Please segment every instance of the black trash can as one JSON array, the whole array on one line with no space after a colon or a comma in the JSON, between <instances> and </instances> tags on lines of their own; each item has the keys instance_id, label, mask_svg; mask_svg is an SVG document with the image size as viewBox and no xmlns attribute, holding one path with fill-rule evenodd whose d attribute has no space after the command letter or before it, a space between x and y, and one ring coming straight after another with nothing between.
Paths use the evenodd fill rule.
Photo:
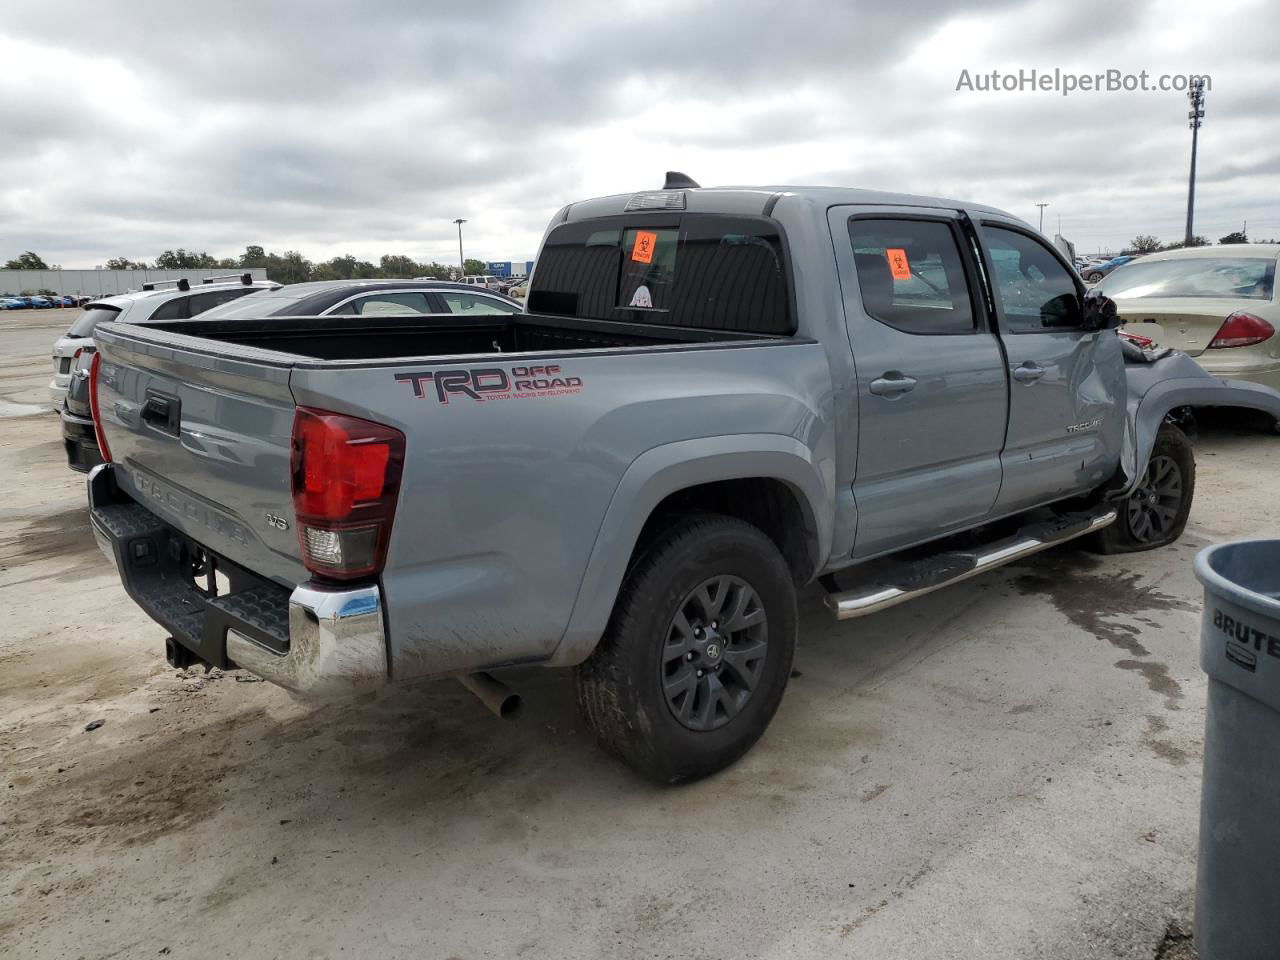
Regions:
<instances>
[{"instance_id":1,"label":"black trash can","mask_svg":"<svg viewBox=\"0 0 1280 960\"><path fill-rule=\"evenodd\" d=\"M1280 540L1253 540L1216 545L1198 553L1194 571L1206 589L1201 636L1201 665L1209 677L1206 722L1194 940L1202 960L1275 960L1280 957Z\"/></svg>"}]
</instances>

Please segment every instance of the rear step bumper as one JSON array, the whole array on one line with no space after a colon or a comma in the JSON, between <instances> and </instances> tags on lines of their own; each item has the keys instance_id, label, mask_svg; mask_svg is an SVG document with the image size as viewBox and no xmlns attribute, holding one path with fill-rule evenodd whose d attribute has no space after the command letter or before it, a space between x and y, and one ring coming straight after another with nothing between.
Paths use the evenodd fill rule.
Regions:
<instances>
[{"instance_id":1,"label":"rear step bumper","mask_svg":"<svg viewBox=\"0 0 1280 960\"><path fill-rule=\"evenodd\" d=\"M825 603L838 620L844 620L869 615L969 578L1051 547L1099 530L1115 522L1118 513L1114 507L1104 506L1093 511L1067 515L1053 520L1026 526L1013 535L975 549L946 552L918 561L898 564L881 573L873 583L851 590L827 595Z\"/></svg>"},{"instance_id":2,"label":"rear step bumper","mask_svg":"<svg viewBox=\"0 0 1280 960\"><path fill-rule=\"evenodd\" d=\"M112 463L94 467L88 478L91 527L99 546L116 568L128 595L197 661L227 669L239 667L306 697L342 696L378 688L388 681L385 629L378 586L330 589L311 582L289 590L208 552L120 491L114 480ZM198 557L226 576L231 589L217 597L195 583L191 572Z\"/></svg>"}]
</instances>

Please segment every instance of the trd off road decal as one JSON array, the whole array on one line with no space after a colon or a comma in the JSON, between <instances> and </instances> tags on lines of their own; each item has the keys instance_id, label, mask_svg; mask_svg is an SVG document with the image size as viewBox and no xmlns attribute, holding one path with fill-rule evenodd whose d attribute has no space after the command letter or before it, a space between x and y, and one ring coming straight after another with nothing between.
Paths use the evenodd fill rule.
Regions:
<instances>
[{"instance_id":1,"label":"trd off road decal","mask_svg":"<svg viewBox=\"0 0 1280 960\"><path fill-rule=\"evenodd\" d=\"M534 365L530 366L496 367L398 373L394 375L397 381L410 383L415 397L422 398L432 395L442 404L448 404L451 398L465 398L478 401L519 398L553 397L576 394L583 388L581 377L563 375L559 365Z\"/></svg>"}]
</instances>

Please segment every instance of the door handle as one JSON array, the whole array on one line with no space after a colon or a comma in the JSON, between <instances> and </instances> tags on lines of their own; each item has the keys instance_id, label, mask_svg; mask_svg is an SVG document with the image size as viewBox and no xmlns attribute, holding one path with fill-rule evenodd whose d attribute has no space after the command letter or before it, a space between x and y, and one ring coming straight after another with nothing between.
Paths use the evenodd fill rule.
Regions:
<instances>
[{"instance_id":1,"label":"door handle","mask_svg":"<svg viewBox=\"0 0 1280 960\"><path fill-rule=\"evenodd\" d=\"M917 380L896 371L889 371L883 376L871 381L869 388L870 393L879 396L884 396L892 398L912 390L917 385Z\"/></svg>"},{"instance_id":2,"label":"door handle","mask_svg":"<svg viewBox=\"0 0 1280 960\"><path fill-rule=\"evenodd\" d=\"M1012 375L1014 379L1021 383L1030 384L1037 382L1043 376L1045 372L1043 368L1034 362L1027 362L1015 368Z\"/></svg>"},{"instance_id":3,"label":"door handle","mask_svg":"<svg viewBox=\"0 0 1280 960\"><path fill-rule=\"evenodd\" d=\"M180 402L176 399L153 394L148 396L141 409L140 416L143 422L160 432L176 437L180 435Z\"/></svg>"}]
</instances>

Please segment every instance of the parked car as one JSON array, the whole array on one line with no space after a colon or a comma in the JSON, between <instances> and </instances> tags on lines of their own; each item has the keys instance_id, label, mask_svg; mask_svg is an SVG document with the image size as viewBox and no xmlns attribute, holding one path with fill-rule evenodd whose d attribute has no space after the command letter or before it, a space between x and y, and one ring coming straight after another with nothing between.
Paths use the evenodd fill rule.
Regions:
<instances>
[{"instance_id":1,"label":"parked car","mask_svg":"<svg viewBox=\"0 0 1280 960\"><path fill-rule=\"evenodd\" d=\"M199 285L185 279L144 284L142 291L106 297L89 302L64 335L55 342L52 353L53 377L48 388L55 410L61 409L74 360L85 347L92 344L92 334L98 323L108 318L134 323L191 317L212 307L257 291L276 288L280 285L269 281L254 281L248 273L241 275L205 278Z\"/></svg>"},{"instance_id":2,"label":"parked car","mask_svg":"<svg viewBox=\"0 0 1280 960\"><path fill-rule=\"evenodd\" d=\"M702 777L735 762L765 730L787 686L798 627L797 588L817 579L836 618L860 617L1076 537L1107 553L1151 549L1179 538L1192 503L1195 464L1189 441L1165 416L1190 396L1238 398L1280 417L1280 393L1210 379L1180 353L1127 366L1112 303L1086 291L1067 261L1025 222L991 207L869 191L820 188L700 190L681 174L666 189L576 202L552 218L529 290L529 311L447 326L432 316L369 330L354 317L285 318L270 324L198 319L141 328L113 322L98 327L90 390L106 463L89 473L92 530L135 601L163 627L170 663L239 667L308 696L340 695L423 677L460 675L499 713L512 698L485 670L515 664L575 667L584 720L604 746L661 783Z\"/></svg>"},{"instance_id":3,"label":"parked car","mask_svg":"<svg viewBox=\"0 0 1280 960\"><path fill-rule=\"evenodd\" d=\"M424 281L319 281L310 283L268 287L200 313L199 320L277 320L284 317L335 315L378 317L398 315L449 314L478 319L521 312L523 306L514 300L458 283L428 279ZM101 461L88 407L87 366L89 347L73 365L62 413L63 435L69 468L83 473ZM76 362L81 363L82 375L75 376Z\"/></svg>"},{"instance_id":4,"label":"parked car","mask_svg":"<svg viewBox=\"0 0 1280 960\"><path fill-rule=\"evenodd\" d=\"M370 317L394 315L449 314L477 317L516 313L523 309L521 304L496 292L459 283L429 279L425 280L375 280L319 281L289 285L204 313L202 319L226 319L237 318L260 319L293 316L349 315Z\"/></svg>"},{"instance_id":5,"label":"parked car","mask_svg":"<svg viewBox=\"0 0 1280 960\"><path fill-rule=\"evenodd\" d=\"M1212 375L1254 382L1280 389L1280 304L1277 300L1276 277L1280 246L1269 244L1241 244L1181 249L1152 254L1101 281L1097 289L1114 300L1128 332L1160 345L1185 351Z\"/></svg>"},{"instance_id":6,"label":"parked car","mask_svg":"<svg viewBox=\"0 0 1280 960\"><path fill-rule=\"evenodd\" d=\"M1133 256L1123 255L1098 263L1091 264L1080 273L1087 282L1095 283L1100 281L1114 270L1131 262L1137 258Z\"/></svg>"},{"instance_id":7,"label":"parked car","mask_svg":"<svg viewBox=\"0 0 1280 960\"><path fill-rule=\"evenodd\" d=\"M518 300L523 300L527 297L529 286L529 282L527 278L522 280L507 291L507 295Z\"/></svg>"},{"instance_id":8,"label":"parked car","mask_svg":"<svg viewBox=\"0 0 1280 960\"><path fill-rule=\"evenodd\" d=\"M6 297L0 302L0 306L7 310L26 309L30 306L30 302L29 298L21 297Z\"/></svg>"},{"instance_id":9,"label":"parked car","mask_svg":"<svg viewBox=\"0 0 1280 960\"><path fill-rule=\"evenodd\" d=\"M480 286L496 289L501 285L501 279L495 276L489 275L467 275L462 278L462 283L469 286Z\"/></svg>"},{"instance_id":10,"label":"parked car","mask_svg":"<svg viewBox=\"0 0 1280 960\"><path fill-rule=\"evenodd\" d=\"M48 297L42 296L33 296L28 298L29 306L36 309L49 309L55 305Z\"/></svg>"},{"instance_id":11,"label":"parked car","mask_svg":"<svg viewBox=\"0 0 1280 960\"><path fill-rule=\"evenodd\" d=\"M60 417L64 449L70 469L84 474L103 461L98 446L92 413L89 389L89 377L94 346L90 345L82 350L73 360Z\"/></svg>"}]
</instances>

